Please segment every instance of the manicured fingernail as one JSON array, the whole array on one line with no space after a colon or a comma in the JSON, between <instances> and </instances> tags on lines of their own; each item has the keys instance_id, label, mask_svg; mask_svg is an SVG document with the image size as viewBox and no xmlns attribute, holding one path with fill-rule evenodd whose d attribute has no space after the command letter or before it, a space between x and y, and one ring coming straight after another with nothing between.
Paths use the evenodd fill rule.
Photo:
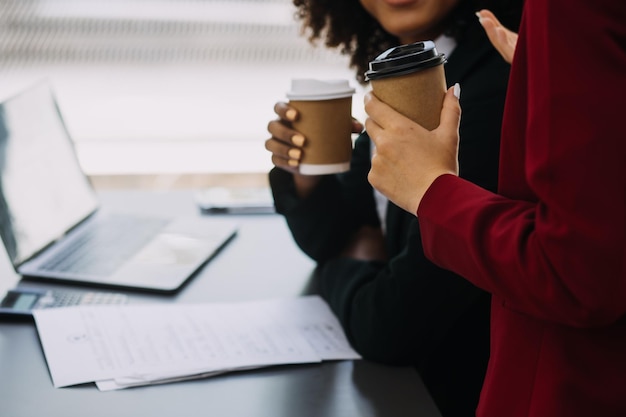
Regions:
<instances>
[{"instance_id":1,"label":"manicured fingernail","mask_svg":"<svg viewBox=\"0 0 626 417\"><path fill-rule=\"evenodd\" d=\"M475 14L478 18L479 23L483 24L482 23L482 17L480 13L481 12L475 12Z\"/></svg>"},{"instance_id":2,"label":"manicured fingernail","mask_svg":"<svg viewBox=\"0 0 626 417\"><path fill-rule=\"evenodd\" d=\"M453 90L453 92L454 96L458 99L460 99L461 89L459 83L455 83Z\"/></svg>"},{"instance_id":3,"label":"manicured fingernail","mask_svg":"<svg viewBox=\"0 0 626 417\"><path fill-rule=\"evenodd\" d=\"M292 121L296 120L297 115L297 111L293 109L290 109L286 111L285 116L286 116L288 120Z\"/></svg>"},{"instance_id":4,"label":"manicured fingernail","mask_svg":"<svg viewBox=\"0 0 626 417\"><path fill-rule=\"evenodd\" d=\"M301 134L296 134L292 136L291 140L294 145L300 147L304 145L305 139Z\"/></svg>"},{"instance_id":5,"label":"manicured fingernail","mask_svg":"<svg viewBox=\"0 0 626 417\"><path fill-rule=\"evenodd\" d=\"M293 159L298 160L301 158L301 151L302 150L293 148L288 151L288 156Z\"/></svg>"},{"instance_id":6,"label":"manicured fingernail","mask_svg":"<svg viewBox=\"0 0 626 417\"><path fill-rule=\"evenodd\" d=\"M288 165L292 167L297 167L299 165L299 161L291 159L289 160L288 161Z\"/></svg>"}]
</instances>

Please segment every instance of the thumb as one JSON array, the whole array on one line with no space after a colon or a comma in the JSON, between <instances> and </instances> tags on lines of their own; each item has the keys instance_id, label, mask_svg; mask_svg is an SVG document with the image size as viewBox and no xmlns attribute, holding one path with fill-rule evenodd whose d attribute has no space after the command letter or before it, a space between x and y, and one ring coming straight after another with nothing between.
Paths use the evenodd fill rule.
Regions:
<instances>
[{"instance_id":1,"label":"thumb","mask_svg":"<svg viewBox=\"0 0 626 417\"><path fill-rule=\"evenodd\" d=\"M458 83L449 88L445 95L443 103L443 107L441 115L439 130L444 130L447 136L451 135L458 136L458 132L461 115L461 109L459 101L460 95L460 86Z\"/></svg>"}]
</instances>

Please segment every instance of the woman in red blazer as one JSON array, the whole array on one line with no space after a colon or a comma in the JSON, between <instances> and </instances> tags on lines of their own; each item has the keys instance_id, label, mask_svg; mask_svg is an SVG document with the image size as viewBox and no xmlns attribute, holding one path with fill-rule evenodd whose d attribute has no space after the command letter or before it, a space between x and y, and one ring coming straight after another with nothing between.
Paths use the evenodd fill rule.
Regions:
<instances>
[{"instance_id":1,"label":"woman in red blazer","mask_svg":"<svg viewBox=\"0 0 626 417\"><path fill-rule=\"evenodd\" d=\"M409 121L372 96L366 96L366 128L377 148L368 180L396 204L418 216L426 255L439 265L452 270L492 294L491 357L477 415L493 417L626 416L626 172L626 137L624 119L626 88L626 6L622 0L528 0L526 4L513 61L503 123L498 193L491 193L457 176L458 125L461 111L457 101L459 86L447 92L439 128L430 132Z\"/></svg>"}]
</instances>

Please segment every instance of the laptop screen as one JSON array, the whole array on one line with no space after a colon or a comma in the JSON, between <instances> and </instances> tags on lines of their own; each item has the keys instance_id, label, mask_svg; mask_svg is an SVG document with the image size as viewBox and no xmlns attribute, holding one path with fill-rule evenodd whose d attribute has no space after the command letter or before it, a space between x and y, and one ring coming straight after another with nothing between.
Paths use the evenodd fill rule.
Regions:
<instances>
[{"instance_id":1,"label":"laptop screen","mask_svg":"<svg viewBox=\"0 0 626 417\"><path fill-rule=\"evenodd\" d=\"M77 161L71 140L58 109L50 87L45 83L41 83L7 100L0 104L0 234L11 262L16 266L29 258L57 239L95 210L98 204L95 193Z\"/></svg>"}]
</instances>

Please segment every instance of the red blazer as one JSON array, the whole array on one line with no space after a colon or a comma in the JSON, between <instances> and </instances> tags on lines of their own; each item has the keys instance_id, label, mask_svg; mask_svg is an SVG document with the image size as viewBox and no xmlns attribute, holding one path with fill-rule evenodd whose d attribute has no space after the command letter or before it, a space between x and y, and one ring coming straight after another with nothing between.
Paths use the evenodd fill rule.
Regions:
<instances>
[{"instance_id":1,"label":"red blazer","mask_svg":"<svg viewBox=\"0 0 626 417\"><path fill-rule=\"evenodd\" d=\"M467 278L474 284L492 293L492 335L490 363L477 415L492 417L589 417L626 417L626 104L626 4L623 0L527 0L511 76L503 126L498 194L493 194L451 174L442 176L429 188L417 212L426 254L434 262Z\"/></svg>"}]
</instances>

